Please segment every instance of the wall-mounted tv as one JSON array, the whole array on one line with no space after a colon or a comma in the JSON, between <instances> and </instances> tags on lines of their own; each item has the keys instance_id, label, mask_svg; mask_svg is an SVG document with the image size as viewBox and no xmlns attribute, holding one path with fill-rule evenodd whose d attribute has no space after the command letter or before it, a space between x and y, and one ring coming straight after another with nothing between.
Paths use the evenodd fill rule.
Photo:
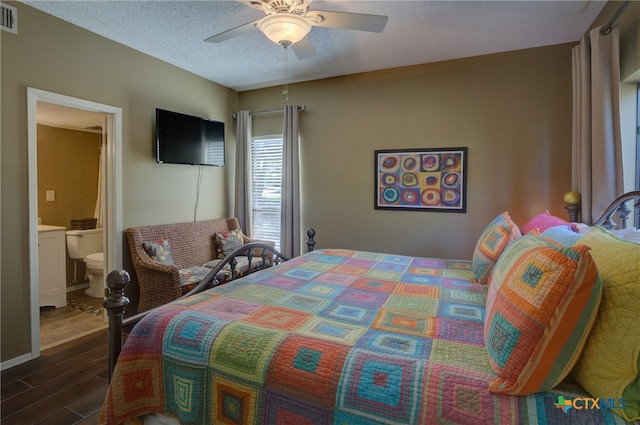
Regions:
<instances>
[{"instance_id":1,"label":"wall-mounted tv","mask_svg":"<svg viewBox=\"0 0 640 425\"><path fill-rule=\"evenodd\" d=\"M225 166L224 123L157 108L156 113L156 162L161 163L219 166Z\"/></svg>"}]
</instances>

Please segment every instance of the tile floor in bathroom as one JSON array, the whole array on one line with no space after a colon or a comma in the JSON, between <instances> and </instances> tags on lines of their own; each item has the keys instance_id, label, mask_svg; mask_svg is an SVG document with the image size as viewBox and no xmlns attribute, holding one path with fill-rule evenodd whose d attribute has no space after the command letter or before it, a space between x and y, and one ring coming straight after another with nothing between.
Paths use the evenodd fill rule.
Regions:
<instances>
[{"instance_id":1,"label":"tile floor in bathroom","mask_svg":"<svg viewBox=\"0 0 640 425\"><path fill-rule=\"evenodd\" d=\"M41 351L89 334L98 330L107 328L108 324L103 313L102 303L102 299L91 297L85 294L83 289L67 293L67 306L59 308L41 308L40 315L40 346Z\"/></svg>"}]
</instances>

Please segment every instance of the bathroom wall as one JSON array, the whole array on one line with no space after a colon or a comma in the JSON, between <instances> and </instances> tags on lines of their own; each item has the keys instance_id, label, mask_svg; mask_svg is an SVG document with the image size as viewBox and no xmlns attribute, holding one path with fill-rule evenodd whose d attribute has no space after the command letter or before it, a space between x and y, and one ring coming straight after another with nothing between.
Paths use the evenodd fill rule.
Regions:
<instances>
[{"instance_id":1,"label":"bathroom wall","mask_svg":"<svg viewBox=\"0 0 640 425\"><path fill-rule=\"evenodd\" d=\"M98 169L100 150L100 134L90 132L51 127L44 125L38 125L37 130L38 138L37 142L38 160L38 214L43 224L63 226L71 230L71 219L93 217L97 192ZM73 262L67 254L67 287L71 286L74 271ZM83 262L78 262L77 273L77 279L81 281L85 272L85 266ZM46 201L46 190L55 190L55 201Z\"/></svg>"}]
</instances>

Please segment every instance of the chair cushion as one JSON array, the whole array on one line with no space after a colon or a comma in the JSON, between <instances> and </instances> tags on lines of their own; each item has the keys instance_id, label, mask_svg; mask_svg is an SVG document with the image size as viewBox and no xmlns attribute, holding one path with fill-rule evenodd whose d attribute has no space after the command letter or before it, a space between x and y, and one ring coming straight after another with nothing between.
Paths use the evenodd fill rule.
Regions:
<instances>
[{"instance_id":1,"label":"chair cushion","mask_svg":"<svg viewBox=\"0 0 640 425\"><path fill-rule=\"evenodd\" d=\"M181 289L183 294L187 292L191 289L198 283L202 281L211 271L211 269L199 266L192 266L179 269L180 279L180 283Z\"/></svg>"},{"instance_id":2,"label":"chair cushion","mask_svg":"<svg viewBox=\"0 0 640 425\"><path fill-rule=\"evenodd\" d=\"M236 270L236 278L247 275L249 271L248 257L244 256L237 256L235 258L237 262L235 272ZM227 282L231 277L231 268L229 264L226 264L222 269L218 277L220 282ZM251 266L253 271L259 270L263 268L264 264L261 258L257 257L253 257ZM204 264L204 267L211 269L215 268L223 259L215 259Z\"/></svg>"},{"instance_id":3,"label":"chair cushion","mask_svg":"<svg viewBox=\"0 0 640 425\"><path fill-rule=\"evenodd\" d=\"M603 281L603 294L597 320L586 343L583 353L576 365L573 374L582 387L594 397L625 399L627 406L623 409L612 409L630 421L640 419L640 321L640 244L620 239L610 232L600 227L595 227L592 231L584 236L578 243L591 246L591 253L596 263Z\"/></svg>"},{"instance_id":4,"label":"chair cushion","mask_svg":"<svg viewBox=\"0 0 640 425\"><path fill-rule=\"evenodd\" d=\"M472 269L474 282L482 283L487 283L493 267L506 246L521 236L519 228L511 219L508 212L504 212L493 220L484 230L478 240L475 247L472 260Z\"/></svg>"},{"instance_id":5,"label":"chair cushion","mask_svg":"<svg viewBox=\"0 0 640 425\"><path fill-rule=\"evenodd\" d=\"M244 244L244 236L241 229L232 230L221 232L215 232L213 236L215 249L216 247L217 258L221 259L238 248L242 247Z\"/></svg>"},{"instance_id":6,"label":"chair cushion","mask_svg":"<svg viewBox=\"0 0 640 425\"><path fill-rule=\"evenodd\" d=\"M170 245L168 239L159 239L155 241L146 241L142 243L142 247L152 260L162 264L170 265L174 265L174 261Z\"/></svg>"},{"instance_id":7,"label":"chair cushion","mask_svg":"<svg viewBox=\"0 0 640 425\"><path fill-rule=\"evenodd\" d=\"M520 238L507 247L496 264L487 296L487 310L484 333L490 364L498 376L489 386L489 392L522 395L551 390L569 373L580 355L597 314L601 296L601 283L596 266L587 246L579 245L572 247L563 246L544 237L529 235Z\"/></svg>"}]
</instances>

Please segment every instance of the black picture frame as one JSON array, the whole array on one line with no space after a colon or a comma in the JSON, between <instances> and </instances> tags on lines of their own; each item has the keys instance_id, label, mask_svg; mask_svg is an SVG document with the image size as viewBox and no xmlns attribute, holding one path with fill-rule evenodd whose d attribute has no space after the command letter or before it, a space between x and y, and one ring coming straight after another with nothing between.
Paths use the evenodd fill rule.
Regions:
<instances>
[{"instance_id":1,"label":"black picture frame","mask_svg":"<svg viewBox=\"0 0 640 425\"><path fill-rule=\"evenodd\" d=\"M452 148L435 148L379 150L375 151L375 164L374 209L451 212L466 213L466 185L468 151L467 147L456 147Z\"/></svg>"}]
</instances>

